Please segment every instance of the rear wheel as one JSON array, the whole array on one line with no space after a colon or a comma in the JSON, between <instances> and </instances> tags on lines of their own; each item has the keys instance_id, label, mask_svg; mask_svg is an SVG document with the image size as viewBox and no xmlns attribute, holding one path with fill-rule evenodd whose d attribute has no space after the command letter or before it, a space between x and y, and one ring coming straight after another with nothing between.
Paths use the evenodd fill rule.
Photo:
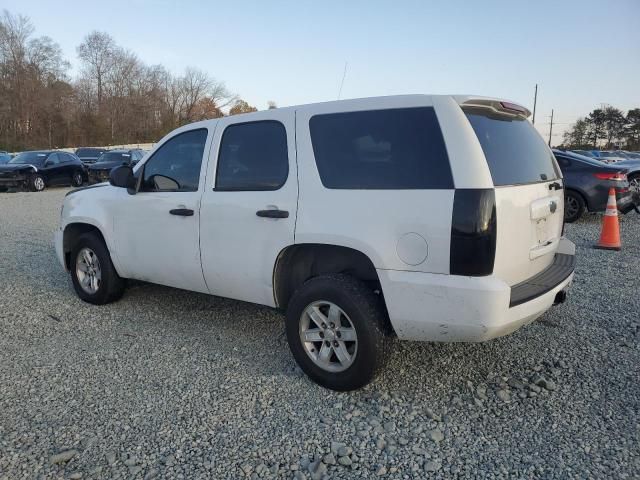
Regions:
<instances>
[{"instance_id":1,"label":"rear wheel","mask_svg":"<svg viewBox=\"0 0 640 480\"><path fill-rule=\"evenodd\" d=\"M86 302L99 305L113 302L121 297L127 282L118 275L111 261L109 253L102 239L93 233L86 233L79 237L71 253L70 269L74 288L79 297Z\"/></svg>"},{"instance_id":2,"label":"rear wheel","mask_svg":"<svg viewBox=\"0 0 640 480\"><path fill-rule=\"evenodd\" d=\"M564 214L565 222L570 223L574 222L580 218L583 214L585 210L585 204L584 200L580 194L576 192L570 191L566 191L565 195L565 199Z\"/></svg>"},{"instance_id":3,"label":"rear wheel","mask_svg":"<svg viewBox=\"0 0 640 480\"><path fill-rule=\"evenodd\" d=\"M636 175L631 176L628 178L630 190L636 194L640 194L640 175L636 174Z\"/></svg>"},{"instance_id":4,"label":"rear wheel","mask_svg":"<svg viewBox=\"0 0 640 480\"><path fill-rule=\"evenodd\" d=\"M34 191L39 192L44 190L45 188L45 182L43 177L39 174L34 174L31 178L29 184L31 190Z\"/></svg>"},{"instance_id":5,"label":"rear wheel","mask_svg":"<svg viewBox=\"0 0 640 480\"><path fill-rule=\"evenodd\" d=\"M75 171L72 177L72 186L77 187L78 187L82 186L83 182L83 177L82 172L78 171Z\"/></svg>"},{"instance_id":6,"label":"rear wheel","mask_svg":"<svg viewBox=\"0 0 640 480\"><path fill-rule=\"evenodd\" d=\"M302 370L315 382L327 388L340 391L354 390L368 384L384 364L388 355L390 340L386 334L387 317L382 300L362 282L348 275L339 274L315 277L304 283L291 299L286 313L286 333L291 352Z\"/></svg>"}]
</instances>

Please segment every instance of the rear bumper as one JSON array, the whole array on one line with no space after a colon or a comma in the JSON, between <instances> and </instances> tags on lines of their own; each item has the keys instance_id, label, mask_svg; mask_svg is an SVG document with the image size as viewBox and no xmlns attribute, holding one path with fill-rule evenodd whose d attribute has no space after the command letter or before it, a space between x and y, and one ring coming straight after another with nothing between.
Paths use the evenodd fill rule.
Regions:
<instances>
[{"instance_id":1,"label":"rear bumper","mask_svg":"<svg viewBox=\"0 0 640 480\"><path fill-rule=\"evenodd\" d=\"M533 321L554 305L558 293L567 290L573 279L573 261L570 270L556 277L557 283L546 284L544 288L515 305L511 306L514 289L496 276L470 277L400 271L378 270L379 276L391 322L398 337L404 340L474 342L485 341L508 334ZM575 246L563 237L558 248L558 254L573 256Z\"/></svg>"}]
</instances>

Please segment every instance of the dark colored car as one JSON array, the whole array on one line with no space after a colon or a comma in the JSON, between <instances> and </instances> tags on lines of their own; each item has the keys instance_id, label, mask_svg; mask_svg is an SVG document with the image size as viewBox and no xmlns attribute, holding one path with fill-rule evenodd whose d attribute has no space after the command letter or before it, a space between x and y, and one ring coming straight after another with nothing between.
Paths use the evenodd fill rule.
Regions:
<instances>
[{"instance_id":1,"label":"dark colored car","mask_svg":"<svg viewBox=\"0 0 640 480\"><path fill-rule=\"evenodd\" d=\"M77 156L70 153L58 151L30 151L19 154L7 163L0 166L0 188L5 189L9 188L26 189L34 191L43 191L47 186L62 185L71 185L77 187L82 185L86 178L86 168Z\"/></svg>"},{"instance_id":2,"label":"dark colored car","mask_svg":"<svg viewBox=\"0 0 640 480\"><path fill-rule=\"evenodd\" d=\"M606 164L592 158L565 151L553 150L554 154L562 172L565 191L565 221L569 223L573 222L580 218L586 210L593 212L600 212L606 210L609 189L613 187L616 192L616 202L619 211L625 214L634 209L634 204L627 177L627 169L616 164Z\"/></svg>"},{"instance_id":3,"label":"dark colored car","mask_svg":"<svg viewBox=\"0 0 640 480\"><path fill-rule=\"evenodd\" d=\"M91 164L95 163L102 154L108 151L108 149L100 148L82 147L75 150L75 155L79 157L82 162L86 164Z\"/></svg>"},{"instance_id":4,"label":"dark colored car","mask_svg":"<svg viewBox=\"0 0 640 480\"><path fill-rule=\"evenodd\" d=\"M139 149L133 149L129 150L111 150L106 152L100 156L97 162L88 167L88 180L90 184L98 183L108 181L110 172L115 167L125 165L133 166L139 162L144 156L144 152Z\"/></svg>"}]
</instances>

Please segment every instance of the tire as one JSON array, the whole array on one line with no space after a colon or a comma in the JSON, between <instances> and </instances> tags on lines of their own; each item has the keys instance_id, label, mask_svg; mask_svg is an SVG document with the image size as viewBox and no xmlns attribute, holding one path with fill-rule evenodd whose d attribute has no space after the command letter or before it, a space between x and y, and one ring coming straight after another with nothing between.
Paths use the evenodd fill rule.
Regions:
<instances>
[{"instance_id":1,"label":"tire","mask_svg":"<svg viewBox=\"0 0 640 480\"><path fill-rule=\"evenodd\" d=\"M583 198L579 193L572 191L566 191L565 196L565 203L564 218L566 223L572 223L576 221L584 214L586 207L585 202Z\"/></svg>"},{"instance_id":2,"label":"tire","mask_svg":"<svg viewBox=\"0 0 640 480\"><path fill-rule=\"evenodd\" d=\"M634 175L628 177L628 178L630 190L635 193L640 194L640 175L636 174Z\"/></svg>"},{"instance_id":3,"label":"tire","mask_svg":"<svg viewBox=\"0 0 640 480\"><path fill-rule=\"evenodd\" d=\"M81 187L83 183L83 176L81 171L77 171L73 173L72 178L71 185L74 187Z\"/></svg>"},{"instance_id":4,"label":"tire","mask_svg":"<svg viewBox=\"0 0 640 480\"><path fill-rule=\"evenodd\" d=\"M40 192L44 190L46 186L45 183L43 176L39 174L33 174L30 179L29 182L29 186L30 190L36 192Z\"/></svg>"},{"instance_id":5,"label":"tire","mask_svg":"<svg viewBox=\"0 0 640 480\"><path fill-rule=\"evenodd\" d=\"M388 320L382 299L378 296L360 280L344 274L336 274L315 277L304 283L294 294L289 303L286 314L286 330L289 346L293 356L300 367L312 380L324 387L338 391L346 391L358 389L366 385L371 381L386 362L390 351L391 340L388 334ZM307 314L308 309L318 311L324 315L315 319L340 319L335 329L331 329L331 321L325 330ZM324 368L320 365L320 356L327 351L331 352ZM349 354L350 361L341 362L337 356L339 350L344 359L344 351ZM304 332L309 335L314 335L315 340L303 342L301 336ZM356 341L339 340L353 336L354 330ZM330 308L335 313L329 314ZM339 316L334 315L338 310ZM316 360L311 358L315 354Z\"/></svg>"},{"instance_id":6,"label":"tire","mask_svg":"<svg viewBox=\"0 0 640 480\"><path fill-rule=\"evenodd\" d=\"M121 297L126 286L126 280L119 277L111 261L109 253L102 239L93 233L85 233L79 237L71 252L70 263L70 271L74 288L77 294L83 301L97 305L101 305L113 302ZM81 258L87 259L86 254L91 258L91 263L81 260ZM94 275L82 272L82 270L92 270ZM95 285L91 280L92 275L95 279ZM87 275L90 280L87 282ZM97 263L94 262L97 257Z\"/></svg>"}]
</instances>

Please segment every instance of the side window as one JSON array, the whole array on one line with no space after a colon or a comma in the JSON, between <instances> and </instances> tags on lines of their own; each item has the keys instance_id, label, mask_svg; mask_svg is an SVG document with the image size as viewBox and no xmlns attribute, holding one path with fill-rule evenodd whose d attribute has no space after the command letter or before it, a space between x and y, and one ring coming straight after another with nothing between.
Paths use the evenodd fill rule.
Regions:
<instances>
[{"instance_id":1,"label":"side window","mask_svg":"<svg viewBox=\"0 0 640 480\"><path fill-rule=\"evenodd\" d=\"M230 125L225 130L222 137L218 158L215 189L221 191L248 191L277 190L287 181L289 166L286 131L284 126L278 121L267 120Z\"/></svg>"},{"instance_id":2,"label":"side window","mask_svg":"<svg viewBox=\"0 0 640 480\"><path fill-rule=\"evenodd\" d=\"M437 118L433 107L418 107L315 115L310 120L309 125L314 154L322 184L329 189L450 189L454 187L447 153Z\"/></svg>"},{"instance_id":3,"label":"side window","mask_svg":"<svg viewBox=\"0 0 640 480\"><path fill-rule=\"evenodd\" d=\"M143 176L141 184L141 191L197 191L198 187L203 155L208 133L207 129L198 129L182 133L172 138L162 145L144 165Z\"/></svg>"},{"instance_id":4,"label":"side window","mask_svg":"<svg viewBox=\"0 0 640 480\"><path fill-rule=\"evenodd\" d=\"M51 153L47 158L47 162L52 166L59 165L60 163L60 158L58 154L56 153Z\"/></svg>"}]
</instances>

